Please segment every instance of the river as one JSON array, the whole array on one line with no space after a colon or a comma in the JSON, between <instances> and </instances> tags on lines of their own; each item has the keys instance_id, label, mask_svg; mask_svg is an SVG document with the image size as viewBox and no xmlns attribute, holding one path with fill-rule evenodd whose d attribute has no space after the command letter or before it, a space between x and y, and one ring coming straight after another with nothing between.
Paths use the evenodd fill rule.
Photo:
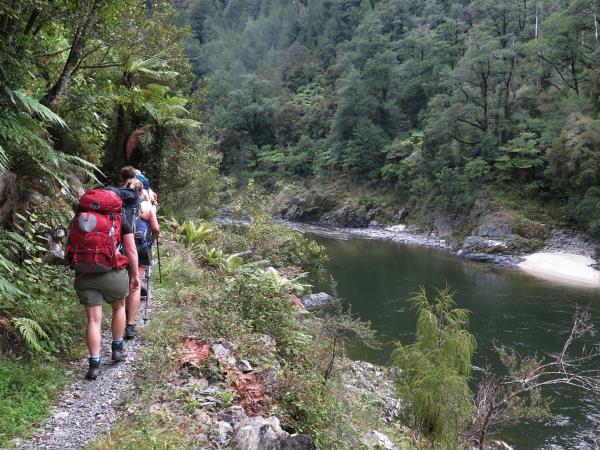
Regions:
<instances>
[{"instance_id":1,"label":"river","mask_svg":"<svg viewBox=\"0 0 600 450\"><path fill-rule=\"evenodd\" d=\"M494 370L501 370L493 345L506 345L514 348L522 355L536 354L549 357L559 351L569 331L576 306L589 306L596 325L600 325L600 291L560 285L537 279L516 270L511 270L465 261L443 250L413 246L384 241L360 239L342 239L313 234L313 238L325 246L328 257L327 269L337 282L338 291L355 315L371 322L381 341L388 344L381 350L375 351L364 348L352 349L350 357L382 364L388 363L392 340L399 340L405 344L413 342L416 318L407 301L422 285L433 295L435 288L450 287L454 292L457 305L472 311L470 329L479 343L474 358L474 377L478 376L478 368L490 363ZM552 397L552 411L557 417L546 423L527 423L501 431L499 436L518 449L600 449L600 401L572 388L546 389L544 393ZM316 286L317 289L327 290L327 286Z\"/></svg>"}]
</instances>

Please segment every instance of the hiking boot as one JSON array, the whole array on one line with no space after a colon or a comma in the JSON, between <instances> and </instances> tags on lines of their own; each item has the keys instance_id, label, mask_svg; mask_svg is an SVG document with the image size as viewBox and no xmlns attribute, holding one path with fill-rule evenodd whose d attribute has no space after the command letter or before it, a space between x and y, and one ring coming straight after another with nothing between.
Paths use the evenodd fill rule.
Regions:
<instances>
[{"instance_id":1,"label":"hiking boot","mask_svg":"<svg viewBox=\"0 0 600 450\"><path fill-rule=\"evenodd\" d=\"M126 355L123 342L122 341L119 345L113 342L112 345L112 361L117 362L124 361L126 357Z\"/></svg>"},{"instance_id":2,"label":"hiking boot","mask_svg":"<svg viewBox=\"0 0 600 450\"><path fill-rule=\"evenodd\" d=\"M96 380L97 377L100 372L100 360L96 361L89 359L89 367L85 377L88 380Z\"/></svg>"},{"instance_id":3,"label":"hiking boot","mask_svg":"<svg viewBox=\"0 0 600 450\"><path fill-rule=\"evenodd\" d=\"M124 339L129 340L133 339L138 336L137 335L137 331L135 325L131 324L127 324L125 330L124 335Z\"/></svg>"}]
</instances>

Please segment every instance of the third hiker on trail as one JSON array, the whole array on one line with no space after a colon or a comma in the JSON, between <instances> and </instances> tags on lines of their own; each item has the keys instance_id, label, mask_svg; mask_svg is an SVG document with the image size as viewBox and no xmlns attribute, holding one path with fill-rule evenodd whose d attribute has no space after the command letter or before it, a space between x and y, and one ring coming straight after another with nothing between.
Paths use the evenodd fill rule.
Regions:
<instances>
[{"instance_id":1,"label":"third hiker on trail","mask_svg":"<svg viewBox=\"0 0 600 450\"><path fill-rule=\"evenodd\" d=\"M139 216L137 217L135 229L135 240L138 256L138 272L141 279L145 278L146 272L152 266L152 254L151 250L153 240L158 238L160 231L155 209L150 201L142 200L139 209ZM127 339L132 339L137 335L137 331L135 327L136 318L140 303L140 299L141 289L133 292L127 297L126 304L126 309L127 321L124 338ZM138 194L140 198L143 198L143 184L139 179L134 178L127 181L126 187L130 189L134 189ZM146 296L148 295L148 286L145 286Z\"/></svg>"}]
</instances>

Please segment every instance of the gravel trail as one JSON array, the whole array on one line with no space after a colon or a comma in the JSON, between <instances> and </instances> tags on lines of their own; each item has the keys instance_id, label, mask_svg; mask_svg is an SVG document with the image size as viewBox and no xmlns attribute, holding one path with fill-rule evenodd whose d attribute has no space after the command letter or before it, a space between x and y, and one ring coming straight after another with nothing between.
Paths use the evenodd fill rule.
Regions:
<instances>
[{"instance_id":1,"label":"gravel trail","mask_svg":"<svg viewBox=\"0 0 600 450\"><path fill-rule=\"evenodd\" d=\"M88 365L87 356L74 364L73 370L79 380L67 385L60 394L58 402L51 410L50 415L43 426L37 430L32 439L16 447L27 449L67 450L84 448L97 437L110 431L113 425L119 418L122 403L127 394L133 389L134 368L140 360L139 350L142 345L139 337L125 343L127 356L126 361L114 364L111 360L111 340L110 323L104 317L103 326L101 364L102 370L95 381L84 380ZM142 328L145 304L141 302L138 314L138 330ZM153 304L151 297L149 306Z\"/></svg>"}]
</instances>

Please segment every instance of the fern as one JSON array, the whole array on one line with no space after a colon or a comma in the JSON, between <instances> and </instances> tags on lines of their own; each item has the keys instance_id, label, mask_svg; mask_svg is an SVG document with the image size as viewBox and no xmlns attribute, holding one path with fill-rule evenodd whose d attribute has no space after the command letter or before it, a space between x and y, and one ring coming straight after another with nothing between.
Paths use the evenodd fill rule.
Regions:
<instances>
[{"instance_id":1,"label":"fern","mask_svg":"<svg viewBox=\"0 0 600 450\"><path fill-rule=\"evenodd\" d=\"M0 176L1 176L8 170L9 162L7 155L2 146L0 144Z\"/></svg>"},{"instance_id":2,"label":"fern","mask_svg":"<svg viewBox=\"0 0 600 450\"><path fill-rule=\"evenodd\" d=\"M26 344L32 349L37 352L45 352L41 345L40 341L48 339L48 336L37 321L30 318L21 317L19 318L13 318L12 322L14 326L19 332Z\"/></svg>"},{"instance_id":3,"label":"fern","mask_svg":"<svg viewBox=\"0 0 600 450\"><path fill-rule=\"evenodd\" d=\"M135 78L139 75L142 75L146 78L156 81L173 81L179 74L178 72L170 70L167 62L154 57L146 59L135 59L129 62L126 67L124 73L130 78Z\"/></svg>"},{"instance_id":4,"label":"fern","mask_svg":"<svg viewBox=\"0 0 600 450\"><path fill-rule=\"evenodd\" d=\"M186 247L191 249L203 244L212 239L216 233L216 229L212 227L209 223L203 222L204 223L199 223L189 220L177 226L177 233Z\"/></svg>"},{"instance_id":5,"label":"fern","mask_svg":"<svg viewBox=\"0 0 600 450\"><path fill-rule=\"evenodd\" d=\"M49 124L61 127L66 127L66 123L55 113L24 92L5 90L7 95L2 103L0 97L0 105L5 107L0 118L0 175L10 169L19 176L32 176L38 179L44 184L58 185L65 193L69 194L71 189L67 180L68 175L72 173L97 181L96 174L100 173L99 169L91 163L74 155L70 155L54 149L51 142L45 137L47 133L45 125Z\"/></svg>"},{"instance_id":6,"label":"fern","mask_svg":"<svg viewBox=\"0 0 600 450\"><path fill-rule=\"evenodd\" d=\"M44 121L63 127L67 127L67 126L63 119L51 110L42 104L36 99L21 91L11 91L10 94L12 102L19 103L24 107L27 112L39 116Z\"/></svg>"}]
</instances>

